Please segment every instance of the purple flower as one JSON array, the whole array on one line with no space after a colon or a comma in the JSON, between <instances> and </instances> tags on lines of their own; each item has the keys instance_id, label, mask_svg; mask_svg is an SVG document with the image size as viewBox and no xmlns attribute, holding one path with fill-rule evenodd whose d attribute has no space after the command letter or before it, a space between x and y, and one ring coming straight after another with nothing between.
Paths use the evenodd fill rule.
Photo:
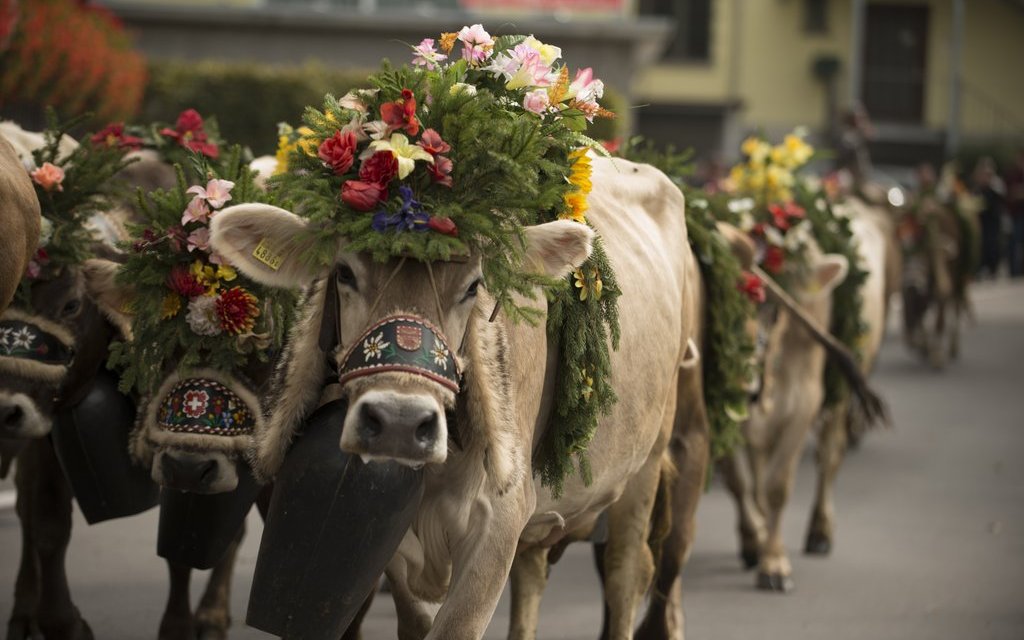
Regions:
<instances>
[{"instance_id":1,"label":"purple flower","mask_svg":"<svg viewBox=\"0 0 1024 640\"><path fill-rule=\"evenodd\" d=\"M416 231L423 232L427 231L430 217L425 211L421 203L414 199L412 189L406 185L401 185L398 191L403 203L398 212L392 213L385 209L378 210L373 216L372 228L381 233L393 228L396 232L407 231Z\"/></svg>"}]
</instances>

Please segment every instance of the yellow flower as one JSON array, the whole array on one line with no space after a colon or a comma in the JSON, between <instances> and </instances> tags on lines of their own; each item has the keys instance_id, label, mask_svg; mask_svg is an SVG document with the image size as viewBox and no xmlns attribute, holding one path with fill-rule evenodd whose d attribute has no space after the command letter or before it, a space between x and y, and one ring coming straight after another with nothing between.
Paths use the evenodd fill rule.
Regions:
<instances>
[{"instance_id":1,"label":"yellow flower","mask_svg":"<svg viewBox=\"0 0 1024 640\"><path fill-rule=\"evenodd\" d=\"M205 295L211 296L216 294L219 284L216 271L212 266L206 265L200 260L196 260L190 268L190 272L202 285L206 287L206 291Z\"/></svg>"},{"instance_id":2,"label":"yellow flower","mask_svg":"<svg viewBox=\"0 0 1024 640\"><path fill-rule=\"evenodd\" d=\"M561 48L554 46L545 44L540 41L531 35L524 40L523 44L533 49L539 53L543 64L550 66L561 57Z\"/></svg>"},{"instance_id":3,"label":"yellow flower","mask_svg":"<svg viewBox=\"0 0 1024 640\"><path fill-rule=\"evenodd\" d=\"M581 269L574 270L574 286L580 290L579 297L581 301L585 301L592 295L595 300L600 300L603 292L603 283L596 268L592 268L589 273L592 283L588 284L586 277Z\"/></svg>"},{"instance_id":4,"label":"yellow flower","mask_svg":"<svg viewBox=\"0 0 1024 640\"><path fill-rule=\"evenodd\" d=\"M589 375L586 369L581 369L581 372L583 380L583 388L581 391L581 395L585 401L589 401L594 391L593 385L594 383L593 377Z\"/></svg>"},{"instance_id":5,"label":"yellow flower","mask_svg":"<svg viewBox=\"0 0 1024 640\"><path fill-rule=\"evenodd\" d=\"M458 37L458 32L445 32L441 34L439 44L442 51L446 54L450 54Z\"/></svg>"},{"instance_id":6,"label":"yellow flower","mask_svg":"<svg viewBox=\"0 0 1024 640\"><path fill-rule=\"evenodd\" d=\"M586 194L578 191L570 191L564 195L564 201L565 207L563 211L559 216L560 219L570 219L582 223L586 223L585 213L588 208Z\"/></svg>"},{"instance_id":7,"label":"yellow flower","mask_svg":"<svg viewBox=\"0 0 1024 640\"><path fill-rule=\"evenodd\" d=\"M218 266L216 273L216 277L218 280L222 280L230 282L236 279L237 273L233 267L229 265L223 264Z\"/></svg>"},{"instance_id":8,"label":"yellow flower","mask_svg":"<svg viewBox=\"0 0 1024 640\"><path fill-rule=\"evenodd\" d=\"M793 134L789 134L784 139L784 145L788 152L792 164L791 168L799 167L808 162L813 155L814 151L813 147L805 142L799 135Z\"/></svg>"},{"instance_id":9,"label":"yellow flower","mask_svg":"<svg viewBox=\"0 0 1024 640\"><path fill-rule=\"evenodd\" d=\"M168 319L174 317L181 310L181 303L180 296L173 292L167 294L162 301L161 318L164 319Z\"/></svg>"},{"instance_id":10,"label":"yellow flower","mask_svg":"<svg viewBox=\"0 0 1024 640\"><path fill-rule=\"evenodd\" d=\"M771 150L770 145L756 137L753 136L746 139L741 146L741 150L748 158L751 165L758 165L762 164L767 160Z\"/></svg>"},{"instance_id":11,"label":"yellow flower","mask_svg":"<svg viewBox=\"0 0 1024 640\"><path fill-rule=\"evenodd\" d=\"M279 138L279 142L276 154L277 165L274 171L274 175L278 175L287 172L288 168L288 157L297 148L298 141L291 140L289 136L281 135Z\"/></svg>"},{"instance_id":12,"label":"yellow flower","mask_svg":"<svg viewBox=\"0 0 1024 640\"><path fill-rule=\"evenodd\" d=\"M411 144L406 136L400 133L393 133L389 141L377 140L370 144L370 149L374 151L386 150L391 152L398 161L398 175L401 180L407 177L414 169L416 160L423 160L430 163L434 162L433 156L419 145Z\"/></svg>"},{"instance_id":13,"label":"yellow flower","mask_svg":"<svg viewBox=\"0 0 1024 640\"><path fill-rule=\"evenodd\" d=\"M569 153L569 158L572 163L570 169L570 174L567 180L584 194L590 193L592 189L592 184L591 180L592 172L591 160L585 147Z\"/></svg>"},{"instance_id":14,"label":"yellow flower","mask_svg":"<svg viewBox=\"0 0 1024 640\"><path fill-rule=\"evenodd\" d=\"M313 130L306 126L302 126L295 130L300 134L297 144L307 156L317 157L320 141L316 138Z\"/></svg>"}]
</instances>

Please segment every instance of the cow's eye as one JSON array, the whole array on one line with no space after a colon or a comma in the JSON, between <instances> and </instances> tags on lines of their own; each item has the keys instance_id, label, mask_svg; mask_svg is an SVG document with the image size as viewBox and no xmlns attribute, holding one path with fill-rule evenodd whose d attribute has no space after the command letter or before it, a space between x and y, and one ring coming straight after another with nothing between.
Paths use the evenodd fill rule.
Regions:
<instances>
[{"instance_id":1,"label":"cow's eye","mask_svg":"<svg viewBox=\"0 0 1024 640\"><path fill-rule=\"evenodd\" d=\"M463 301L465 301L477 297L478 289L483 279L478 279L471 283L464 294Z\"/></svg>"},{"instance_id":2,"label":"cow's eye","mask_svg":"<svg viewBox=\"0 0 1024 640\"><path fill-rule=\"evenodd\" d=\"M343 264L339 264L336 270L336 280L338 284L350 287L355 290L358 290L356 278L352 269L348 266Z\"/></svg>"},{"instance_id":3,"label":"cow's eye","mask_svg":"<svg viewBox=\"0 0 1024 640\"><path fill-rule=\"evenodd\" d=\"M79 312L81 308L81 301L77 299L71 299L65 303L61 311L61 316L66 318L73 316Z\"/></svg>"}]
</instances>

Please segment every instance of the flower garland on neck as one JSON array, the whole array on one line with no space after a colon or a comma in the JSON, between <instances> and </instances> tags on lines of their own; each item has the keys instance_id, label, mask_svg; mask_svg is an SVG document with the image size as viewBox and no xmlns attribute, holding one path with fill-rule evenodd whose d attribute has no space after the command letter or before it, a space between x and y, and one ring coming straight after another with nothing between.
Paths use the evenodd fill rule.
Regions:
<instances>
[{"instance_id":1,"label":"flower garland on neck","mask_svg":"<svg viewBox=\"0 0 1024 640\"><path fill-rule=\"evenodd\" d=\"M516 293L532 299L540 285L549 295L548 330L561 344L558 396L546 440L538 456L538 474L557 491L576 459L585 478L589 477L584 454L601 412L607 412L616 399L609 384L608 344L618 345L617 286L613 271L599 240L590 260L563 282L530 274L521 266L524 227L556 219L570 219L586 225L587 195L591 189L589 148L605 151L583 132L594 118L613 116L598 104L605 88L589 68L577 71L571 81L569 68L559 62L562 50L528 35L493 37L479 24L421 41L413 50L412 65L396 68L386 64L369 78L370 88L353 91L342 97L326 96L321 109L306 108L301 128L281 127L278 174L271 180L288 207L309 219L318 247L306 255L315 265L329 265L338 238L346 238L348 250L367 253L379 260L401 255L424 261L447 260L472 253L483 255L484 284L510 321L539 321L538 311L514 303Z\"/></svg>"},{"instance_id":2,"label":"flower garland on neck","mask_svg":"<svg viewBox=\"0 0 1024 640\"><path fill-rule=\"evenodd\" d=\"M267 362L271 354L281 346L294 301L294 293L264 287L239 274L209 248L209 222L229 203L271 201L254 183L255 174L242 161L242 149L234 145L218 162L199 152L191 155L192 167L188 174L206 177L197 184L189 181L183 168L177 164L178 186L172 190L140 194L139 209L143 223L134 227L130 252L117 277L119 282L133 288L129 311L132 319L133 344L115 343L111 348L110 366L122 369L121 387L124 392L134 389L144 394L154 392L166 373L165 365L175 362L178 372L201 366L225 372L240 370L252 363Z\"/></svg>"}]
</instances>

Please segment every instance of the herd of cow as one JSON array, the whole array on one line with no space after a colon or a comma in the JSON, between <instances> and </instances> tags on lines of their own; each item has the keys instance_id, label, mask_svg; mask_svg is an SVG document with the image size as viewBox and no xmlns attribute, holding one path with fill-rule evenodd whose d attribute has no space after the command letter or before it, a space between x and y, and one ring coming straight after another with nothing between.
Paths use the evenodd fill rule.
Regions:
<instances>
[{"instance_id":1,"label":"herd of cow","mask_svg":"<svg viewBox=\"0 0 1024 640\"><path fill-rule=\"evenodd\" d=\"M850 224L860 269L868 274L859 286L862 331L854 367L841 368L853 392L823 409L826 362L852 357L830 334L834 292L852 268L846 256L824 252L809 238L803 256L808 267L782 288L758 267L758 244L741 227L723 223L717 229L742 268L762 275L767 294L747 320L757 378L750 382L741 444L729 455L713 461L702 371L708 323L716 322L698 257L688 240L683 191L659 169L623 159L594 157L588 220L601 237L621 288L619 346L611 352L612 381L618 399L589 444L590 477L571 475L557 494L534 477L532 458L552 407L556 351L543 326L506 321L482 287L480 258L431 264L396 258L383 262L339 248L330 270L312 270L300 245L269 260L259 252L263 242L298 236L310 223L285 209L251 201L223 207L211 221L209 244L244 276L265 286L301 291L284 348L237 380L199 369L263 411L253 432L229 437L199 433L153 434L154 406L142 397L131 451L160 486L209 494L233 490L248 473L266 484L258 504L265 513L273 481L310 414L332 399L348 400L339 447L373 465L390 460L423 470L423 496L386 570L401 638L481 638L509 577L512 597L511 638L534 638L548 569L571 541L593 541L604 591L604 638L682 638L681 573L693 543L696 508L713 465L737 500L740 555L762 589L787 592L794 584L781 526L800 454L817 424L818 483L805 546L806 553L829 554L836 530L832 486L849 444L878 413L877 400L864 383L879 352L891 298L902 291L908 344L937 365L956 347L956 320L967 308L961 263L963 227L923 218L942 203L899 209L867 196L869 185L832 206ZM142 215L127 202L94 218L89 258L31 283L32 308L11 300L39 247L40 206L30 174L44 137L5 121L0 128L0 326L0 415L4 476L16 456L17 511L23 531L22 553L7 639L92 639L92 633L73 603L63 562L70 539L73 493L48 436L58 413L81 401L105 366L110 342L132 340L131 291L116 275L128 237L122 226ZM383 320L406 312L429 321L439 345L450 347L463 374L458 394L442 380L391 370L339 384L330 370L343 371L345 353ZM229 588L239 533L217 564L197 611L189 605L189 567L169 560L170 596L158 632L161 640L227 638ZM568 277L591 254L594 232L588 226L558 220L526 229L523 263L552 278ZM176 171L153 153L139 151L116 179L147 191L176 188ZM74 356L61 364L19 363L11 351L17 326L35 328ZM162 372L161 394L180 380L173 365ZM70 154L78 143L65 137L61 153ZM358 616L343 637L358 637ZM637 624L636 611L647 598L647 611ZM271 158L253 164L265 175Z\"/></svg>"}]
</instances>

